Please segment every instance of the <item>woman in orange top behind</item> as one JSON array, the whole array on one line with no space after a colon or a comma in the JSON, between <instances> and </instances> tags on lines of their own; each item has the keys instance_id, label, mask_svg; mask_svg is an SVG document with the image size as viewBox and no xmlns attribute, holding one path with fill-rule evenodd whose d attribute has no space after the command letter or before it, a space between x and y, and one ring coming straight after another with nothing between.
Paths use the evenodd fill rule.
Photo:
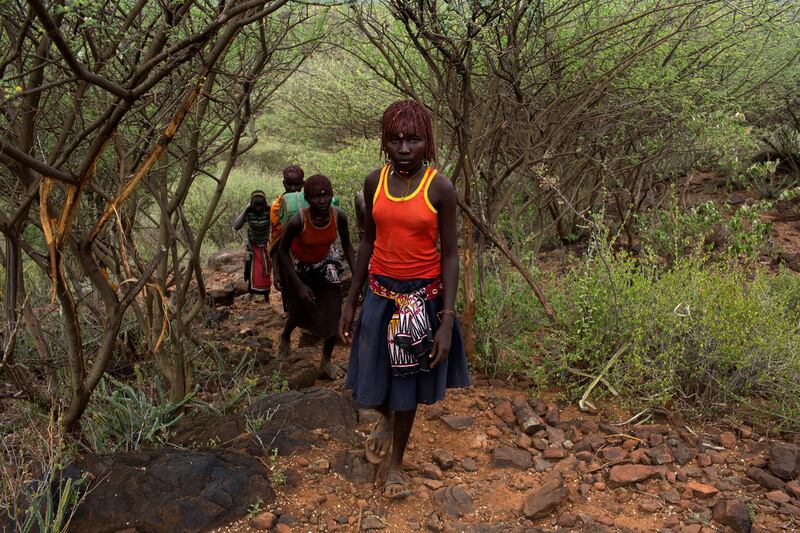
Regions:
<instances>
[{"instance_id":1,"label":"woman in orange top behind","mask_svg":"<svg viewBox=\"0 0 800 533\"><path fill-rule=\"evenodd\" d=\"M447 388L469 386L469 377L464 349L454 310L458 279L456 194L452 183L427 163L435 158L431 119L426 109L415 101L398 101L385 110L382 121L382 150L390 160L387 165L370 173L364 182L365 230L358 251L352 284L339 322L339 333L342 340L352 343L347 382L359 407L373 408L383 415L366 442L366 457L375 464L390 456L383 495L395 500L410 495L409 481L402 471L403 457L413 425L417 404L431 404L443 399ZM355 333L351 334L355 305L364 284L368 279L368 287Z\"/></svg>"},{"instance_id":2,"label":"woman in orange top behind","mask_svg":"<svg viewBox=\"0 0 800 533\"><path fill-rule=\"evenodd\" d=\"M324 340L320 370L322 375L335 379L344 372L330 362L336 339L342 299L339 275L341 271L341 257L333 245L338 235L351 272L354 266L354 254L349 235L347 218L341 210L331 205L333 194L331 182L326 176L314 175L304 182L303 191L308 207L303 208L288 221L279 244L279 254L282 276L281 291L287 316L287 320L279 341L279 355L285 359L289 354L291 333L297 327L308 330L312 334Z\"/></svg>"}]
</instances>

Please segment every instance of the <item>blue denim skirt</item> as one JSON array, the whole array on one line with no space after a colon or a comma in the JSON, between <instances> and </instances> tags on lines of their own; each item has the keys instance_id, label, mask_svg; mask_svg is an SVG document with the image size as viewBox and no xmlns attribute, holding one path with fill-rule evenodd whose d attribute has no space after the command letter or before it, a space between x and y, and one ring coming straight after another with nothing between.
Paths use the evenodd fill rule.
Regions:
<instances>
[{"instance_id":1,"label":"blue denim skirt","mask_svg":"<svg viewBox=\"0 0 800 533\"><path fill-rule=\"evenodd\" d=\"M394 376L391 369L387 340L387 329L395 308L395 301L375 295L368 287L354 336L347 375L347 388L351 389L356 403L360 408L370 408L386 406L393 411L405 411L414 409L417 404L432 404L444 398L446 388L458 388L470 386L470 381L465 351L458 321L454 323L451 346L448 357L434 369L402 377ZM397 280L383 276L377 276L380 283L388 289L405 293L412 292L431 283L432 279ZM426 310L435 332L439 324L437 314L443 307L442 296L425 302Z\"/></svg>"}]
</instances>

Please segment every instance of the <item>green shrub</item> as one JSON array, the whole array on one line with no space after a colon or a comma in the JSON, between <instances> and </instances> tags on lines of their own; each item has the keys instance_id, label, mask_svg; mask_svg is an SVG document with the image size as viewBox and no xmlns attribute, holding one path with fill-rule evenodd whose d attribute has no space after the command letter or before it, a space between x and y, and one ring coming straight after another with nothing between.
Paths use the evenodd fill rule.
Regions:
<instances>
[{"instance_id":1,"label":"green shrub","mask_svg":"<svg viewBox=\"0 0 800 533\"><path fill-rule=\"evenodd\" d=\"M724 258L740 258L752 261L767 252L769 224L762 220L761 215L773 206L769 201L759 201L752 205L743 205L737 208L721 209L711 200L687 209L682 208L673 194L671 202L663 209L656 209L645 213L637 218L637 227L643 248L647 254L665 260L667 264L672 264L677 258L709 252L721 253Z\"/></svg>"},{"instance_id":2,"label":"green shrub","mask_svg":"<svg viewBox=\"0 0 800 533\"><path fill-rule=\"evenodd\" d=\"M735 264L709 264L696 256L679 260L666 271L649 263L640 263L623 253L601 260L596 254L565 278L564 290L552 296L560 321L557 335L562 369L572 368L593 374L601 370L613 353L626 344L627 350L609 371L608 379L625 395L654 405L675 401L710 413L746 409L776 417L789 426L800 427L800 338L797 297L800 293L800 278L785 271L776 276L760 271L747 273Z\"/></svg>"},{"instance_id":3,"label":"green shrub","mask_svg":"<svg viewBox=\"0 0 800 533\"><path fill-rule=\"evenodd\" d=\"M487 253L487 265L482 271L483 282L479 288L476 300L475 328L476 338L476 357L473 362L474 367L492 377L506 377L513 374L523 374L537 382L542 381L546 373L547 358L534 357L539 354L536 334L547 321L539 303L529 286L517 271L506 267L503 258L494 258Z\"/></svg>"},{"instance_id":4,"label":"green shrub","mask_svg":"<svg viewBox=\"0 0 800 533\"><path fill-rule=\"evenodd\" d=\"M10 424L0 432L0 528L7 518L15 525L14 531L22 533L63 533L67 531L72 517L83 496L84 477L74 477L75 471L67 474L67 468L76 454L74 443L68 442L57 430L56 417L52 414L45 424L41 416L28 412L15 424Z\"/></svg>"},{"instance_id":5,"label":"green shrub","mask_svg":"<svg viewBox=\"0 0 800 533\"><path fill-rule=\"evenodd\" d=\"M171 403L156 378L156 389L152 398L146 391L143 383L128 384L107 376L99 383L85 417L86 424L85 435L93 450L100 453L135 450L142 447L163 445L170 436L169 429L183 417L182 407L191 399L192 394L178 404Z\"/></svg>"}]
</instances>

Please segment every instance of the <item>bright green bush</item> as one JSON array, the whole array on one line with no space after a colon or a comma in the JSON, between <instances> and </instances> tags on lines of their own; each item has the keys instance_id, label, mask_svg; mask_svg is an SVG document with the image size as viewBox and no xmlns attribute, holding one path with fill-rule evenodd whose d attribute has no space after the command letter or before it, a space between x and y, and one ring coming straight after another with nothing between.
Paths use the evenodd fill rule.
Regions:
<instances>
[{"instance_id":1,"label":"bright green bush","mask_svg":"<svg viewBox=\"0 0 800 533\"><path fill-rule=\"evenodd\" d=\"M648 255L661 258L671 265L678 258L708 252L713 252L723 258L739 258L752 261L767 252L769 224L761 219L761 215L772 207L771 202L761 201L754 204L731 208L720 207L711 200L687 209L681 207L674 196L666 208L650 210L637 218L637 228L643 248Z\"/></svg>"},{"instance_id":2,"label":"bright green bush","mask_svg":"<svg viewBox=\"0 0 800 533\"><path fill-rule=\"evenodd\" d=\"M610 370L607 378L625 395L654 405L673 401L708 412L729 412L739 409L774 416L793 427L800 427L800 314L797 303L800 292L800 278L788 272L782 272L775 276L765 272L746 272L736 265L709 264L695 257L680 260L667 270L638 262L623 253L602 260L596 254L566 277L562 290L552 294L560 322L557 333L562 369L572 368L594 374L598 373L617 350L624 345L628 348Z\"/></svg>"},{"instance_id":3,"label":"bright green bush","mask_svg":"<svg viewBox=\"0 0 800 533\"><path fill-rule=\"evenodd\" d=\"M143 383L128 384L109 377L105 377L99 383L92 402L87 410L85 434L92 450L101 453L136 450L143 447L164 445L170 436L170 428L182 418L184 405L191 399L191 395L178 404L171 403L166 392L161 389L160 384L156 378L156 389L151 396L146 390Z\"/></svg>"}]
</instances>

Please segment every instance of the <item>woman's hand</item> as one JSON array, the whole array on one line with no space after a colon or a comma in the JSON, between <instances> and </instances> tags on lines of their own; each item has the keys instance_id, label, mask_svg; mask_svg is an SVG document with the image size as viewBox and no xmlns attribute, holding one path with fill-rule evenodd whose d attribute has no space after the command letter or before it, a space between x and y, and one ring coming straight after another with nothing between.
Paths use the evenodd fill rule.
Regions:
<instances>
[{"instance_id":1,"label":"woman's hand","mask_svg":"<svg viewBox=\"0 0 800 533\"><path fill-rule=\"evenodd\" d=\"M352 344L352 337L351 328L354 317L354 307L348 299L343 308L340 317L338 328L339 339L346 344Z\"/></svg>"},{"instance_id":2,"label":"woman's hand","mask_svg":"<svg viewBox=\"0 0 800 533\"><path fill-rule=\"evenodd\" d=\"M306 284L300 283L298 289L298 295L301 300L309 304L314 304L315 300L313 292Z\"/></svg>"},{"instance_id":3,"label":"woman's hand","mask_svg":"<svg viewBox=\"0 0 800 533\"><path fill-rule=\"evenodd\" d=\"M453 315L444 315L441 323L435 334L432 350L430 356L432 360L430 367L434 368L444 361L449 354L451 348L454 319Z\"/></svg>"}]
</instances>

